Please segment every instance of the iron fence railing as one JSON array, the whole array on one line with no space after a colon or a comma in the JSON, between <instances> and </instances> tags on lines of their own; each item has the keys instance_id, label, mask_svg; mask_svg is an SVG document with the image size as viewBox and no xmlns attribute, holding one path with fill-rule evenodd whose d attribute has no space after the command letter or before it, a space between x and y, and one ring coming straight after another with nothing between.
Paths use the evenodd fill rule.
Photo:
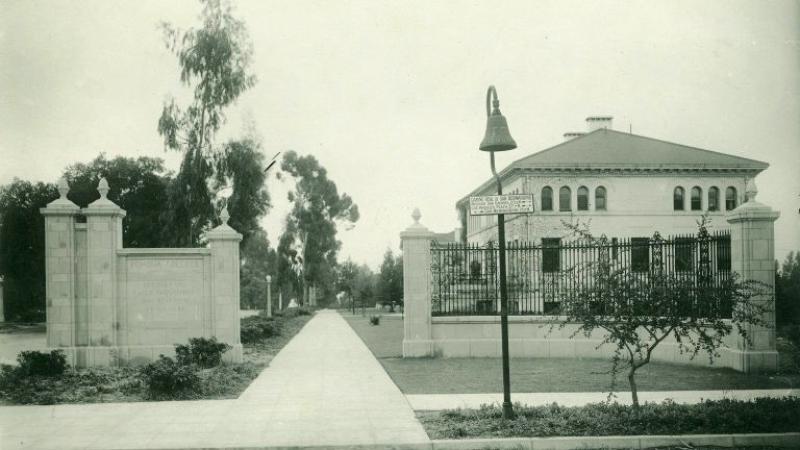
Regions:
<instances>
[{"instance_id":1,"label":"iron fence railing","mask_svg":"<svg viewBox=\"0 0 800 450\"><path fill-rule=\"evenodd\" d=\"M631 238L589 242L585 241L563 242L559 239L543 239L540 245L524 242L509 242L506 247L508 307L511 315L547 315L557 313L562 300L596 283L600 261L606 261L612 269L624 269L630 283L647 283L657 279L696 288L693 292L700 292L707 288L721 287L731 278L731 254L730 233L719 231L712 234L702 232L698 235L680 235L662 239L657 233L651 238ZM499 253L497 244L441 244L433 241L431 249L432 297L432 312L433 316L452 315L497 315L500 311L498 278ZM696 313L703 312L702 298L689 298L687 308ZM730 316L730 310L723 315Z\"/></svg>"}]
</instances>

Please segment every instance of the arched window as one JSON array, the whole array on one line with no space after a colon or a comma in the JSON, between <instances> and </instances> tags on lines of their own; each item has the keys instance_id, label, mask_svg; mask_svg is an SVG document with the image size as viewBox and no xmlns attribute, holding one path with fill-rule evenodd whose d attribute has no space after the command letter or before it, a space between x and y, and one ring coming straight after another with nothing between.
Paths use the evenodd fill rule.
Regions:
<instances>
[{"instance_id":1,"label":"arched window","mask_svg":"<svg viewBox=\"0 0 800 450\"><path fill-rule=\"evenodd\" d=\"M541 209L544 211L553 211L553 191L551 187L547 186L542 189L541 196Z\"/></svg>"},{"instance_id":2,"label":"arched window","mask_svg":"<svg viewBox=\"0 0 800 450\"><path fill-rule=\"evenodd\" d=\"M702 191L700 187L695 186L691 190L691 211L697 211L702 210Z\"/></svg>"},{"instance_id":3,"label":"arched window","mask_svg":"<svg viewBox=\"0 0 800 450\"><path fill-rule=\"evenodd\" d=\"M601 186L596 188L595 193L595 210L606 210L606 189Z\"/></svg>"},{"instance_id":4,"label":"arched window","mask_svg":"<svg viewBox=\"0 0 800 450\"><path fill-rule=\"evenodd\" d=\"M570 188L566 186L562 186L560 189L559 198L559 211L571 211L571 192Z\"/></svg>"},{"instance_id":5,"label":"arched window","mask_svg":"<svg viewBox=\"0 0 800 450\"><path fill-rule=\"evenodd\" d=\"M587 211L589 208L589 191L587 187L583 186L578 188L577 197L577 209L580 211Z\"/></svg>"},{"instance_id":6,"label":"arched window","mask_svg":"<svg viewBox=\"0 0 800 450\"><path fill-rule=\"evenodd\" d=\"M725 200L726 202L726 210L730 211L734 209L738 206L737 203L737 190L733 187L728 187L726 190Z\"/></svg>"},{"instance_id":7,"label":"arched window","mask_svg":"<svg viewBox=\"0 0 800 450\"><path fill-rule=\"evenodd\" d=\"M719 189L716 187L710 187L708 193L708 211L719 211Z\"/></svg>"},{"instance_id":8,"label":"arched window","mask_svg":"<svg viewBox=\"0 0 800 450\"><path fill-rule=\"evenodd\" d=\"M676 187L674 191L673 202L673 207L675 211L680 211L684 210L684 189L681 187Z\"/></svg>"}]
</instances>

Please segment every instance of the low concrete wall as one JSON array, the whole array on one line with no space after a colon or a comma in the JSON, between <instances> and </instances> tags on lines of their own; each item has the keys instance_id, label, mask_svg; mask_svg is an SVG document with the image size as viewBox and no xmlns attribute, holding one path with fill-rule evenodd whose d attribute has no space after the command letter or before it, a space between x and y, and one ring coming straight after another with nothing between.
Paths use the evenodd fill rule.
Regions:
<instances>
[{"instance_id":1,"label":"low concrete wall","mask_svg":"<svg viewBox=\"0 0 800 450\"><path fill-rule=\"evenodd\" d=\"M562 328L550 325L558 317L526 316L509 316L509 349L511 357L570 358L594 358L609 359L613 353L613 346L607 344L601 345L602 333L598 331L589 336L579 333L571 338L578 328L578 324L569 324ZM496 316L449 316L432 318L432 342L434 355L444 357L500 357L500 318ZM739 336L733 335L726 338L725 342L728 348L720 349L720 356L711 364L706 353L700 353L693 360L689 354L681 353L673 337L667 338L657 347L652 356L654 361L659 361L718 367L728 367L743 371Z\"/></svg>"}]
</instances>

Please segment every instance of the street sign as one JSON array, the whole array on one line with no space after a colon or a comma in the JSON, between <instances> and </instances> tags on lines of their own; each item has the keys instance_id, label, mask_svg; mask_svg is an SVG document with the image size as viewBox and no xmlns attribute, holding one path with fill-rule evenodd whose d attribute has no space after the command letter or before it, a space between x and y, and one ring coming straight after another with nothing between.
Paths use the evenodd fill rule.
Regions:
<instances>
[{"instance_id":1,"label":"street sign","mask_svg":"<svg viewBox=\"0 0 800 450\"><path fill-rule=\"evenodd\" d=\"M470 215L486 215L509 214L530 213L534 211L533 206L533 194L510 194L508 195L482 196L470 197Z\"/></svg>"}]
</instances>

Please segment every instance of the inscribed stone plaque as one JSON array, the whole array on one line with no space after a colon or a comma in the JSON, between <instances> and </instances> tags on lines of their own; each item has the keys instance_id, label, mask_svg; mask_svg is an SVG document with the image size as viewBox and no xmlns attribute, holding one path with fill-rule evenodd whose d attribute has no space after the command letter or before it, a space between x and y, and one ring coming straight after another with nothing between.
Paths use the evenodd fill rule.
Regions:
<instances>
[{"instance_id":1,"label":"inscribed stone plaque","mask_svg":"<svg viewBox=\"0 0 800 450\"><path fill-rule=\"evenodd\" d=\"M133 345L154 344L164 344L162 333L151 333L156 330L165 330L169 340L177 342L198 336L202 333L205 299L202 257L148 257L129 258L127 267L126 294L126 317L128 335Z\"/></svg>"}]
</instances>

